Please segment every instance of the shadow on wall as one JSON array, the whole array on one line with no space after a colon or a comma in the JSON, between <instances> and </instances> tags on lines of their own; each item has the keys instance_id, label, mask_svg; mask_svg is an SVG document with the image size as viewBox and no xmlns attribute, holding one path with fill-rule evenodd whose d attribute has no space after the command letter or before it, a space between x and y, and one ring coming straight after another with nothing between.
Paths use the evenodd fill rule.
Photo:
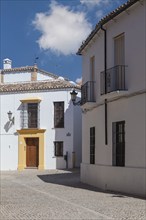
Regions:
<instances>
[{"instance_id":1,"label":"shadow on wall","mask_svg":"<svg viewBox=\"0 0 146 220\"><path fill-rule=\"evenodd\" d=\"M73 146L72 145L72 134L73 136L71 129L71 124L72 112L72 108L71 103L69 103L68 108L65 110L64 115L64 127L62 128L55 128L55 141L62 141L63 143L63 156L60 157L56 156L56 169L64 169L71 166L71 155L70 157L72 150ZM64 154L65 156L66 152L68 152L68 158L67 166L66 168L66 160L64 158ZM70 137L67 137L66 134L68 131L71 134ZM55 145L54 147L54 156L55 154Z\"/></svg>"},{"instance_id":2,"label":"shadow on wall","mask_svg":"<svg viewBox=\"0 0 146 220\"><path fill-rule=\"evenodd\" d=\"M7 121L5 125L4 124L4 129L7 133L13 125L12 121ZM17 110L22 110L22 105L21 103ZM15 133L15 135L16 135L16 134Z\"/></svg>"},{"instance_id":3,"label":"shadow on wall","mask_svg":"<svg viewBox=\"0 0 146 220\"><path fill-rule=\"evenodd\" d=\"M10 121L6 122L6 124L4 126L5 131L8 132L12 126L14 124Z\"/></svg>"},{"instance_id":4,"label":"shadow on wall","mask_svg":"<svg viewBox=\"0 0 146 220\"><path fill-rule=\"evenodd\" d=\"M62 141L63 143L63 156L61 157L56 157L56 169L66 169L71 168L80 167L81 159L81 130L80 126L81 122L81 111L80 107L74 107L70 99L68 107L64 113L64 128L55 128L55 141ZM77 119L78 121L76 125L76 127L74 121L75 119L76 121L75 109L73 108L78 108L78 111L76 111L76 114L80 114L80 118L78 115ZM64 157L67 153L67 162ZM78 144L74 141L78 139L79 139ZM74 130L78 130L77 131L75 134Z\"/></svg>"}]
</instances>

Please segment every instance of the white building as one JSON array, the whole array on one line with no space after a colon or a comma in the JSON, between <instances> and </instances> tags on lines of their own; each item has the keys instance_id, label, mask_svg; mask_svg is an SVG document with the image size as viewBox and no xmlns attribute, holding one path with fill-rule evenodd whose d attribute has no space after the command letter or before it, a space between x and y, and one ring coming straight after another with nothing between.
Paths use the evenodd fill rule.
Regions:
<instances>
[{"instance_id":1,"label":"white building","mask_svg":"<svg viewBox=\"0 0 146 220\"><path fill-rule=\"evenodd\" d=\"M57 169L79 167L81 160L81 108L74 109L70 99L70 93L73 87L77 89L80 97L80 87L72 82L65 79L39 69L38 69L37 65L17 68L11 68L11 60L5 58L4 63L4 68L0 73L0 170L21 170L28 168L36 167L39 169ZM67 161L66 159L63 155L67 155Z\"/></svg>"},{"instance_id":2,"label":"white building","mask_svg":"<svg viewBox=\"0 0 146 220\"><path fill-rule=\"evenodd\" d=\"M86 183L99 187L106 190L112 190L142 196L146 195L146 0L131 0L126 3L112 12L101 20L79 49L77 54L82 55L83 63L82 108L84 112L82 119L82 153L81 176L81 180Z\"/></svg>"}]
</instances>

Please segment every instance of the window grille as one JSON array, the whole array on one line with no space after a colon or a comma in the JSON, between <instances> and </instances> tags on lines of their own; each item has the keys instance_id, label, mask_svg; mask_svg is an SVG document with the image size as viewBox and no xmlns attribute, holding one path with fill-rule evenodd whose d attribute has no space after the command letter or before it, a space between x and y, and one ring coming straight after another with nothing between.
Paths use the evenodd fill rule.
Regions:
<instances>
[{"instance_id":1,"label":"window grille","mask_svg":"<svg viewBox=\"0 0 146 220\"><path fill-rule=\"evenodd\" d=\"M90 130L90 164L95 164L95 127L91 127Z\"/></svg>"},{"instance_id":2,"label":"window grille","mask_svg":"<svg viewBox=\"0 0 146 220\"><path fill-rule=\"evenodd\" d=\"M58 142L54 142L55 150L55 156L63 156L63 142L61 141L56 141Z\"/></svg>"},{"instance_id":3,"label":"window grille","mask_svg":"<svg viewBox=\"0 0 146 220\"><path fill-rule=\"evenodd\" d=\"M113 122L112 126L113 138L113 166L125 166L125 121L120 121L122 122Z\"/></svg>"},{"instance_id":4,"label":"window grille","mask_svg":"<svg viewBox=\"0 0 146 220\"><path fill-rule=\"evenodd\" d=\"M23 129L34 128L39 128L39 124L40 120L39 115L40 117L40 107L39 103L24 103L22 104L21 117L21 126Z\"/></svg>"},{"instance_id":5,"label":"window grille","mask_svg":"<svg viewBox=\"0 0 146 220\"><path fill-rule=\"evenodd\" d=\"M64 128L64 102L54 102L54 128Z\"/></svg>"}]
</instances>

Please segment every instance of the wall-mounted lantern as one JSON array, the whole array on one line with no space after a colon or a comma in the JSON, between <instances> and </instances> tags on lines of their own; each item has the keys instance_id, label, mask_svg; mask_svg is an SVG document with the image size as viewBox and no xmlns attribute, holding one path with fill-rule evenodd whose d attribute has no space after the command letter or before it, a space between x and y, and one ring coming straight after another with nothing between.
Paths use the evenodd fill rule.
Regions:
<instances>
[{"instance_id":1,"label":"wall-mounted lantern","mask_svg":"<svg viewBox=\"0 0 146 220\"><path fill-rule=\"evenodd\" d=\"M76 90L74 89L70 92L72 103L73 101L73 105L81 105L81 100L77 101L79 102L75 102L76 100L76 99L78 92L74 91Z\"/></svg>"},{"instance_id":2,"label":"wall-mounted lantern","mask_svg":"<svg viewBox=\"0 0 146 220\"><path fill-rule=\"evenodd\" d=\"M10 111L6 114L8 114L8 117L9 121L13 123L14 125L14 115L12 118L12 112Z\"/></svg>"}]
</instances>

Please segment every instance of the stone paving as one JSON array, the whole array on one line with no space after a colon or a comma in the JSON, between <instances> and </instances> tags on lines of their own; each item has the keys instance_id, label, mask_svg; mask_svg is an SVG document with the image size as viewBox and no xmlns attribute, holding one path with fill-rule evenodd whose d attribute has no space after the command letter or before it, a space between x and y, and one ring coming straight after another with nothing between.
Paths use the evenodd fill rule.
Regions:
<instances>
[{"instance_id":1,"label":"stone paving","mask_svg":"<svg viewBox=\"0 0 146 220\"><path fill-rule=\"evenodd\" d=\"M0 220L71 220L90 220L94 219L99 220L108 220L112 219L117 220L146 220L146 202L144 199L136 198L110 192L103 192L94 187L81 183L79 177L79 170L62 171L58 170L53 171L49 170L44 171L32 170L25 170L20 172L16 171L1 172L0 190Z\"/></svg>"}]
</instances>

